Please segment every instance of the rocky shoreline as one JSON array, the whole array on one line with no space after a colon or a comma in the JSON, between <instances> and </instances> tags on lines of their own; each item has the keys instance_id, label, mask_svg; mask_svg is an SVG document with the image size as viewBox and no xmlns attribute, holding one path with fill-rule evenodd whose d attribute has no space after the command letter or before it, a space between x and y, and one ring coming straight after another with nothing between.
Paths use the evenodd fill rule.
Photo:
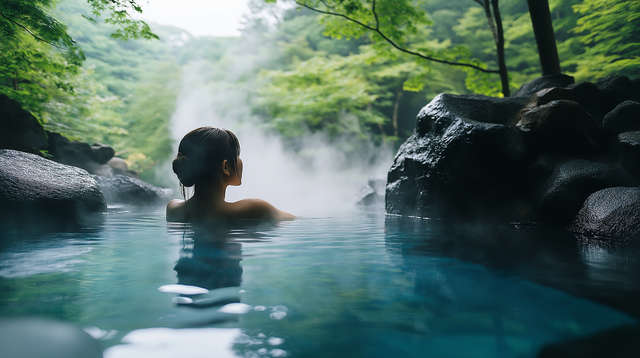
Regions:
<instances>
[{"instance_id":1,"label":"rocky shoreline","mask_svg":"<svg viewBox=\"0 0 640 358\"><path fill-rule=\"evenodd\" d=\"M617 240L640 240L640 151L640 81L621 77L608 78L596 84L586 82L574 84L571 77L563 75L539 78L523 86L514 97L496 98L473 95L439 94L419 112L415 132L400 148L388 173L385 204L387 212L402 215L473 220L544 222L565 227L578 234Z\"/></svg>"},{"instance_id":2,"label":"rocky shoreline","mask_svg":"<svg viewBox=\"0 0 640 358\"><path fill-rule=\"evenodd\" d=\"M13 220L35 222L44 217L76 221L87 214L104 211L107 204L151 205L169 201L170 190L156 187L137 178L137 174L129 169L123 159L116 157L114 149L109 146L72 141L57 133L46 131L30 113L22 109L19 103L0 94L0 199L4 203L0 211L8 221Z\"/></svg>"}]
</instances>

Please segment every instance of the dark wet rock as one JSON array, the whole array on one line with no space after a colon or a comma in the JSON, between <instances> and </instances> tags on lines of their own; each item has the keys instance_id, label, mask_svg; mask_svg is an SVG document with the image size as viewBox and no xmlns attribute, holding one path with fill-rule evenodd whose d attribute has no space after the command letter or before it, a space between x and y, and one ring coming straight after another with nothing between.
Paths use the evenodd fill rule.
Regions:
<instances>
[{"instance_id":1,"label":"dark wet rock","mask_svg":"<svg viewBox=\"0 0 640 358\"><path fill-rule=\"evenodd\" d=\"M103 356L101 344L79 328L66 323L45 319L33 318L0 319L0 356L8 358L39 358L43 357L52 358L98 358Z\"/></svg>"},{"instance_id":2,"label":"dark wet rock","mask_svg":"<svg viewBox=\"0 0 640 358\"><path fill-rule=\"evenodd\" d=\"M11 149L34 153L36 153L41 150L46 149L48 143L46 133L36 118L27 111L22 108L19 103L0 93L0 149Z\"/></svg>"},{"instance_id":3,"label":"dark wet rock","mask_svg":"<svg viewBox=\"0 0 640 358\"><path fill-rule=\"evenodd\" d=\"M137 173L129 169L127 162L123 159L118 157L113 157L106 163L111 169L112 175L124 175L133 177L137 177Z\"/></svg>"},{"instance_id":4,"label":"dark wet rock","mask_svg":"<svg viewBox=\"0 0 640 358\"><path fill-rule=\"evenodd\" d=\"M391 213L426 216L473 215L477 214L491 215L497 212L519 215L519 210L512 207L518 201L523 161L526 156L526 150L520 131L507 125L527 102L527 98L495 98L480 96L464 96L440 94L421 110L418 116L416 133L407 139L398 151L388 175L386 194L386 210Z\"/></svg>"},{"instance_id":5,"label":"dark wet rock","mask_svg":"<svg viewBox=\"0 0 640 358\"><path fill-rule=\"evenodd\" d=\"M640 326L636 325L625 325L600 332L584 337L580 337L550 344L543 347L536 357L543 358L599 358L603 357L612 358L633 358L637 357L640 351Z\"/></svg>"},{"instance_id":6,"label":"dark wet rock","mask_svg":"<svg viewBox=\"0 0 640 358\"><path fill-rule=\"evenodd\" d=\"M592 194L586 199L575 220L572 226L572 230L579 234L623 240L632 240L640 238L640 187L613 187L601 190Z\"/></svg>"},{"instance_id":7,"label":"dark wet rock","mask_svg":"<svg viewBox=\"0 0 640 358\"><path fill-rule=\"evenodd\" d=\"M487 124L499 124L504 125L508 124L516 119L518 113L529 100L521 97L498 98L476 95L463 95L441 94L434 98L431 102L421 109L417 117L416 131L419 135L423 135L431 131L436 135L440 135L456 121L461 120L466 123L479 122Z\"/></svg>"},{"instance_id":8,"label":"dark wet rock","mask_svg":"<svg viewBox=\"0 0 640 358\"><path fill-rule=\"evenodd\" d=\"M367 185L362 188L358 196L357 205L366 206L370 206L384 203L385 187L386 181L382 179L370 179L367 184Z\"/></svg>"},{"instance_id":9,"label":"dark wet rock","mask_svg":"<svg viewBox=\"0 0 640 358\"><path fill-rule=\"evenodd\" d=\"M550 221L559 222L568 222L573 218L589 195L594 192L607 187L632 185L633 179L621 168L613 164L583 160L570 160L557 165L543 186L540 196L540 213L542 217Z\"/></svg>"},{"instance_id":10,"label":"dark wet rock","mask_svg":"<svg viewBox=\"0 0 640 358\"><path fill-rule=\"evenodd\" d=\"M108 146L101 144L95 144L91 145L89 154L92 159L96 162L100 164L106 164L110 159L114 157L115 153L114 149Z\"/></svg>"},{"instance_id":11,"label":"dark wet rock","mask_svg":"<svg viewBox=\"0 0 640 358\"><path fill-rule=\"evenodd\" d=\"M577 102L565 100L555 100L546 104L523 109L515 126L524 133L529 144L533 147L537 147L538 151L568 154L577 154L592 153L599 149L600 134L597 126L592 117Z\"/></svg>"},{"instance_id":12,"label":"dark wet rock","mask_svg":"<svg viewBox=\"0 0 640 358\"><path fill-rule=\"evenodd\" d=\"M576 102L579 102L579 98L576 93L572 90L566 88L554 87L543 89L535 93L530 100L531 104L536 106L543 105L555 100L568 100Z\"/></svg>"},{"instance_id":13,"label":"dark wet rock","mask_svg":"<svg viewBox=\"0 0 640 358\"><path fill-rule=\"evenodd\" d=\"M595 84L588 82L581 82L567 87L567 89L571 91L573 96L576 98L575 101L581 104L590 115L597 121L601 120L604 115L612 109L615 104L611 105L612 102L616 100L607 94L602 92Z\"/></svg>"},{"instance_id":14,"label":"dark wet rock","mask_svg":"<svg viewBox=\"0 0 640 358\"><path fill-rule=\"evenodd\" d=\"M169 200L169 190L154 186L139 179L123 175L115 175L111 177L93 176L108 203L118 203L140 205L149 205L161 203Z\"/></svg>"},{"instance_id":15,"label":"dark wet rock","mask_svg":"<svg viewBox=\"0 0 640 358\"><path fill-rule=\"evenodd\" d=\"M617 145L621 163L622 163L623 167L638 178L640 178L640 131L634 131L632 132L626 132L618 134L617 139Z\"/></svg>"},{"instance_id":16,"label":"dark wet rock","mask_svg":"<svg viewBox=\"0 0 640 358\"><path fill-rule=\"evenodd\" d=\"M609 100L609 105L612 109L616 105L626 100L632 100L640 103L640 81L636 80L631 80L625 76L617 76L613 75L605 78L597 82L597 87L604 94L605 99Z\"/></svg>"},{"instance_id":17,"label":"dark wet rock","mask_svg":"<svg viewBox=\"0 0 640 358\"><path fill-rule=\"evenodd\" d=\"M562 74L557 75L547 75L539 77L521 86L520 89L513 95L516 97L530 96L539 91L546 88L557 87L565 87L570 85L574 83L574 77Z\"/></svg>"},{"instance_id":18,"label":"dark wet rock","mask_svg":"<svg viewBox=\"0 0 640 358\"><path fill-rule=\"evenodd\" d=\"M619 104L612 110L604 116L603 123L603 128L612 133L617 133L640 130L640 103L628 100Z\"/></svg>"},{"instance_id":19,"label":"dark wet rock","mask_svg":"<svg viewBox=\"0 0 640 358\"><path fill-rule=\"evenodd\" d=\"M92 146L87 143L81 142L71 141L58 133L48 132L49 136L49 151L55 161L68 165L75 166L84 169L93 174L104 175L111 175L111 170L109 166L105 165L114 155L114 150L108 146L100 145L96 145Z\"/></svg>"},{"instance_id":20,"label":"dark wet rock","mask_svg":"<svg viewBox=\"0 0 640 358\"><path fill-rule=\"evenodd\" d=\"M60 217L68 219L74 219L88 213L101 211L105 209L105 202L96 182L86 171L78 168L61 164L33 154L11 150L0 150L0 200L2 204L1 210L5 216L24 219L45 216Z\"/></svg>"}]
</instances>

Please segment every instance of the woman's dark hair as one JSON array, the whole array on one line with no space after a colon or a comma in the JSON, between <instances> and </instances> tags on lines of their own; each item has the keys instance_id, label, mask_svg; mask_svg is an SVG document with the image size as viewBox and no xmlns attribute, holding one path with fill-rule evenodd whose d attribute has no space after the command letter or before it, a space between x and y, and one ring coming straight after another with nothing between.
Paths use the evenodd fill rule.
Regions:
<instances>
[{"instance_id":1,"label":"woman's dark hair","mask_svg":"<svg viewBox=\"0 0 640 358\"><path fill-rule=\"evenodd\" d=\"M172 167L174 172L184 187L207 183L217 180L221 180L221 169L220 165L223 160L227 160L233 172L237 169L237 159L240 153L240 149L239 142L236 136L229 130L211 127L200 127L190 132L184 136L179 145L177 157L173 161Z\"/></svg>"}]
</instances>

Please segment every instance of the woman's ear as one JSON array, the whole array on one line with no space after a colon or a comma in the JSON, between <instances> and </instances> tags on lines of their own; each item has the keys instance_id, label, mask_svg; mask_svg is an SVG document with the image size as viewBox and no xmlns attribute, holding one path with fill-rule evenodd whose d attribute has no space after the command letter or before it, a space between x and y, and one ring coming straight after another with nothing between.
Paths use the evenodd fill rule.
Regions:
<instances>
[{"instance_id":1,"label":"woman's ear","mask_svg":"<svg viewBox=\"0 0 640 358\"><path fill-rule=\"evenodd\" d=\"M223 160L222 164L222 168L223 174L227 176L231 176L231 172L229 164L227 160Z\"/></svg>"}]
</instances>

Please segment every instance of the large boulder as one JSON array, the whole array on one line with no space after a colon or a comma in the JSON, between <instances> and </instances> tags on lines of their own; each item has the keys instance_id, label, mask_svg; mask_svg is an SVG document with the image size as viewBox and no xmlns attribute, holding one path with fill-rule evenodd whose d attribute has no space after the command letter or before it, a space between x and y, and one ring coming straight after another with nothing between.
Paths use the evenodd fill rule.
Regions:
<instances>
[{"instance_id":1,"label":"large boulder","mask_svg":"<svg viewBox=\"0 0 640 358\"><path fill-rule=\"evenodd\" d=\"M0 200L2 204L0 208L4 221L7 217L15 219L32 219L39 220L44 217L54 217L73 220L88 214L105 210L105 200L96 182L85 170L52 161L33 154L11 150L0 150Z\"/></svg>"},{"instance_id":2,"label":"large boulder","mask_svg":"<svg viewBox=\"0 0 640 358\"><path fill-rule=\"evenodd\" d=\"M418 116L416 131L400 148L388 173L385 202L387 211L391 213L426 216L450 216L485 214L490 215L521 215L520 201L523 160L527 155L521 132L507 124L512 122L526 102L527 98L495 98L471 95L458 95L440 94L421 110Z\"/></svg>"},{"instance_id":3,"label":"large boulder","mask_svg":"<svg viewBox=\"0 0 640 358\"><path fill-rule=\"evenodd\" d=\"M91 145L87 143L81 142L71 141L58 133L48 132L49 142L48 149L54 160L61 163L78 167L84 169L93 174L104 175L108 176L112 175L111 168L106 163L114 156L115 152L111 147L98 144Z\"/></svg>"},{"instance_id":4,"label":"large boulder","mask_svg":"<svg viewBox=\"0 0 640 358\"><path fill-rule=\"evenodd\" d=\"M632 80L625 76L619 76L615 75L613 76L606 77L598 81L596 85L603 95L603 99L608 100L608 104L611 109L620 103L626 100L632 100L640 103L640 80L636 79Z\"/></svg>"},{"instance_id":5,"label":"large boulder","mask_svg":"<svg viewBox=\"0 0 640 358\"><path fill-rule=\"evenodd\" d=\"M98 184L108 203L130 204L139 205L152 205L167 202L170 196L170 190L154 186L139 179L123 175L115 175L111 177L95 176L94 177Z\"/></svg>"},{"instance_id":6,"label":"large boulder","mask_svg":"<svg viewBox=\"0 0 640 358\"><path fill-rule=\"evenodd\" d=\"M640 131L634 131L632 132L624 132L617 135L617 144L620 160L624 168L637 177L640 178Z\"/></svg>"},{"instance_id":7,"label":"large boulder","mask_svg":"<svg viewBox=\"0 0 640 358\"><path fill-rule=\"evenodd\" d=\"M109 160L113 158L115 154L115 150L112 147L101 144L94 144L90 146L91 149L90 153L90 157L96 162L100 164L108 164Z\"/></svg>"},{"instance_id":8,"label":"large boulder","mask_svg":"<svg viewBox=\"0 0 640 358\"><path fill-rule=\"evenodd\" d=\"M99 358L103 356L101 343L75 326L61 322L37 318L14 318L0 320L0 356L8 358L39 358L43 357L54 358Z\"/></svg>"},{"instance_id":9,"label":"large boulder","mask_svg":"<svg viewBox=\"0 0 640 358\"><path fill-rule=\"evenodd\" d=\"M557 87L552 87L550 88L546 88L539 91L532 95L530 101L530 105L537 106L543 105L556 100L567 100L577 102L579 102L579 98L577 94L573 90L565 88Z\"/></svg>"},{"instance_id":10,"label":"large boulder","mask_svg":"<svg viewBox=\"0 0 640 358\"><path fill-rule=\"evenodd\" d=\"M640 187L614 187L601 190L592 194L586 199L575 220L572 226L572 230L580 234L605 238L623 240L636 240L640 239Z\"/></svg>"},{"instance_id":11,"label":"large boulder","mask_svg":"<svg viewBox=\"0 0 640 358\"><path fill-rule=\"evenodd\" d=\"M570 85L574 83L574 77L562 74L558 74L556 75L544 75L522 85L518 91L513 95L516 97L523 97L530 96L541 90L546 88L557 87L565 87Z\"/></svg>"},{"instance_id":12,"label":"large boulder","mask_svg":"<svg viewBox=\"0 0 640 358\"><path fill-rule=\"evenodd\" d=\"M568 154L574 154L593 153L599 149L600 136L598 126L589 113L577 102L566 100L554 100L548 103L537 106L528 106L521 111L516 127L524 133L529 144L540 152Z\"/></svg>"},{"instance_id":13,"label":"large boulder","mask_svg":"<svg viewBox=\"0 0 640 358\"><path fill-rule=\"evenodd\" d=\"M539 206L539 212L544 219L557 222L568 222L574 217L589 194L604 188L616 186L632 185L633 179L622 169L616 165L602 162L597 162L577 159L563 162L557 165L544 184L538 197L540 201Z\"/></svg>"},{"instance_id":14,"label":"large boulder","mask_svg":"<svg viewBox=\"0 0 640 358\"><path fill-rule=\"evenodd\" d=\"M608 131L616 134L623 132L640 130L640 103L628 100L619 104L612 110L605 115L603 121L603 128Z\"/></svg>"},{"instance_id":15,"label":"large boulder","mask_svg":"<svg viewBox=\"0 0 640 358\"><path fill-rule=\"evenodd\" d=\"M0 94L0 149L12 149L34 153L46 148L48 143L46 133L36 118L27 111L22 108L19 103L11 99L4 94Z\"/></svg>"}]
</instances>

